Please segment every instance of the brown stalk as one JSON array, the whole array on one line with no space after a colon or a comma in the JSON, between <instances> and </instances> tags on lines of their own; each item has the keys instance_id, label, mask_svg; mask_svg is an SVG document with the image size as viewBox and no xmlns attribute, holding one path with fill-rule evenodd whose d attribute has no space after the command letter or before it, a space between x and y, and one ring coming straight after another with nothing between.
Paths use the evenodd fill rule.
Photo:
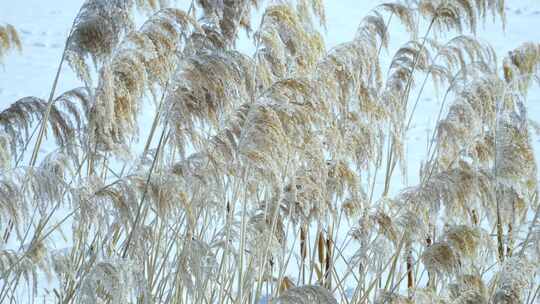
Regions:
<instances>
[{"instance_id":1,"label":"brown stalk","mask_svg":"<svg viewBox=\"0 0 540 304\"><path fill-rule=\"evenodd\" d=\"M322 281L323 277L322 276L322 269L325 269L325 258L326 260L325 251L325 245L326 247L324 236L322 231L319 231L319 233L317 239L317 246L318 258L321 271L321 274L317 280Z\"/></svg>"},{"instance_id":2,"label":"brown stalk","mask_svg":"<svg viewBox=\"0 0 540 304\"><path fill-rule=\"evenodd\" d=\"M304 225L302 225L300 229L300 248L301 264L300 268L302 285L305 284L305 263L307 255L307 243L306 245L307 234L306 229Z\"/></svg>"},{"instance_id":3,"label":"brown stalk","mask_svg":"<svg viewBox=\"0 0 540 304\"><path fill-rule=\"evenodd\" d=\"M326 240L325 273L325 284L326 288L331 289L332 281L331 282L332 276L332 269L333 261L332 263L333 256L333 252L332 227L330 227L328 232L327 233L328 236Z\"/></svg>"}]
</instances>

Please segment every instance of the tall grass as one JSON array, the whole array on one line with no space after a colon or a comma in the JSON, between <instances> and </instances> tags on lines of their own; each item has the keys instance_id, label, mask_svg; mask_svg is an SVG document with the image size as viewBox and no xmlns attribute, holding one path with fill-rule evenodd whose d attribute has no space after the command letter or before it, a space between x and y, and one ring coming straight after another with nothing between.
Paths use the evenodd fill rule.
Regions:
<instances>
[{"instance_id":1,"label":"tall grass","mask_svg":"<svg viewBox=\"0 0 540 304\"><path fill-rule=\"evenodd\" d=\"M540 44L528 42L507 55L500 63L491 47L474 37L478 26L492 17L505 22L504 0L419 0L381 4L365 14L352 39L327 51L321 31L325 26L324 4L319 0L293 0L268 3L252 0L192 1L187 11L179 10L174 2L152 0L86 0L72 25L49 99L26 97L0 112L0 226L3 235L0 250L0 302L103 303L302 303L535 303L539 300L540 216L536 166L530 134L535 124L527 115L527 91L540 76ZM406 139L431 87L442 93L435 129L428 134L425 159L418 174L418 185L405 187L397 178L408 176L407 152L412 144ZM59 94L55 91L67 62L81 81L81 87ZM0 59L5 50L21 44L12 26L0 27ZM253 39L254 53L247 55L236 50L236 41L244 29ZM139 113L153 111L151 129L143 131ZM407 32L407 42L396 47L393 38L395 30ZM134 16L141 13L150 17L138 28ZM255 25L250 23L256 7L263 13ZM41 153L43 144L55 149L50 155Z\"/></svg>"}]
</instances>

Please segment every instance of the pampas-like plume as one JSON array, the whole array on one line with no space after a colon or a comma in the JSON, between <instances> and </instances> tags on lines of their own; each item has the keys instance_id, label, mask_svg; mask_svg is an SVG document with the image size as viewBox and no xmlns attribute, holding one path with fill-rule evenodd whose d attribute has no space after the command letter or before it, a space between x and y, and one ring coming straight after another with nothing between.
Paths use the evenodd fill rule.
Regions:
<instances>
[{"instance_id":1,"label":"pampas-like plume","mask_svg":"<svg viewBox=\"0 0 540 304\"><path fill-rule=\"evenodd\" d=\"M390 112L395 115L394 119L398 122L399 115L405 115L402 113L404 105L403 102L403 95L414 86L414 82L413 73L415 70L419 71L428 72L431 61L431 54L425 45L418 41L410 41L399 49L394 55L390 65L388 78L385 89L386 101L389 107L396 107Z\"/></svg>"},{"instance_id":2,"label":"pampas-like plume","mask_svg":"<svg viewBox=\"0 0 540 304\"><path fill-rule=\"evenodd\" d=\"M97 220L110 221L107 214L111 208L116 211L116 220L120 222L127 227L133 223L139 199L138 184L138 179L134 178L124 178L108 187L104 187L100 182L93 179L86 181L86 185L77 190L76 202L80 208L79 216L83 219L92 221Z\"/></svg>"},{"instance_id":3,"label":"pampas-like plume","mask_svg":"<svg viewBox=\"0 0 540 304\"><path fill-rule=\"evenodd\" d=\"M498 125L497 125L495 146L496 149L494 174L497 185L497 194L499 214L505 222L514 224L517 217L523 216L526 212L528 207L528 203L537 192L537 169L534 157L534 152L530 140L529 132L525 113L506 112L499 114ZM524 109L522 105L520 109Z\"/></svg>"},{"instance_id":4,"label":"pampas-like plume","mask_svg":"<svg viewBox=\"0 0 540 304\"><path fill-rule=\"evenodd\" d=\"M250 14L252 7L257 7L260 1L261 0L197 0L197 3L203 8L205 23L209 23L219 28L220 35L223 36L227 45L231 45L236 39L240 26L250 31Z\"/></svg>"},{"instance_id":5,"label":"pampas-like plume","mask_svg":"<svg viewBox=\"0 0 540 304\"><path fill-rule=\"evenodd\" d=\"M36 214L43 215L50 208L59 201L63 199L63 195L69 188L65 181L65 176L72 173L72 165L68 156L60 151L45 157L39 166L31 168L18 168L7 171L0 176L0 224L4 225L9 222L12 223L18 238L22 238L20 227L31 224L31 211L35 211Z\"/></svg>"},{"instance_id":6,"label":"pampas-like plume","mask_svg":"<svg viewBox=\"0 0 540 304\"><path fill-rule=\"evenodd\" d=\"M453 248L459 252L462 257L474 258L484 238L485 233L482 232L479 228L471 227L463 225L448 227L444 233L443 237Z\"/></svg>"},{"instance_id":7,"label":"pampas-like plume","mask_svg":"<svg viewBox=\"0 0 540 304\"><path fill-rule=\"evenodd\" d=\"M324 7L323 0L297 0L297 9L300 15L303 20L311 20L310 14L314 15L320 20L320 25L326 27L326 13Z\"/></svg>"},{"instance_id":8,"label":"pampas-like plume","mask_svg":"<svg viewBox=\"0 0 540 304\"><path fill-rule=\"evenodd\" d=\"M382 85L379 56L380 47L388 48L389 36L388 29L382 12L389 12L398 17L404 26L408 29L412 36L416 35L416 24L414 20L414 11L407 6L397 3L386 3L375 8L367 17L363 18L353 41L339 45L331 50L318 64L317 73L325 89L320 91L324 94L332 93L329 97L339 100L341 105L346 109L351 95L358 94L360 101L362 112L381 115L381 109L377 107L374 94L369 89L376 89Z\"/></svg>"},{"instance_id":9,"label":"pampas-like plume","mask_svg":"<svg viewBox=\"0 0 540 304\"><path fill-rule=\"evenodd\" d=\"M10 149L10 142L9 137L5 134L0 134L0 172L6 169L11 167L12 153Z\"/></svg>"},{"instance_id":10,"label":"pampas-like plume","mask_svg":"<svg viewBox=\"0 0 540 304\"><path fill-rule=\"evenodd\" d=\"M8 25L0 25L0 64L2 63L4 55L9 51L13 49L22 50L22 44L18 33L15 28L11 25L7 24Z\"/></svg>"},{"instance_id":11,"label":"pampas-like plume","mask_svg":"<svg viewBox=\"0 0 540 304\"><path fill-rule=\"evenodd\" d=\"M125 142L126 138L134 132L141 100L147 89L153 89L155 85L165 86L176 66L178 53L182 51L182 43L193 28L198 29L198 25L185 12L174 9L163 9L151 17L142 27L140 31L130 33L113 54L110 63L105 64L100 72L99 83L96 93L94 106L91 113L90 124L90 135L94 142L98 143L101 149L114 150Z\"/></svg>"},{"instance_id":12,"label":"pampas-like plume","mask_svg":"<svg viewBox=\"0 0 540 304\"><path fill-rule=\"evenodd\" d=\"M506 260L497 275L497 288L492 298L492 303L497 304L514 304L523 303L523 299L524 291L530 286L530 282L534 279L534 265L524 257L520 256L516 256Z\"/></svg>"},{"instance_id":13,"label":"pampas-like plume","mask_svg":"<svg viewBox=\"0 0 540 304\"><path fill-rule=\"evenodd\" d=\"M91 85L90 69L85 58L90 57L96 65L101 64L111 55L113 50L120 41L122 36L133 27L133 22L130 15L132 4L130 0L87 0L81 8L75 20L67 43L66 52L66 58L72 68L80 78L89 86Z\"/></svg>"},{"instance_id":14,"label":"pampas-like plume","mask_svg":"<svg viewBox=\"0 0 540 304\"><path fill-rule=\"evenodd\" d=\"M464 162L460 162L456 167L448 170L431 175L427 182L417 187L406 189L399 197L400 201L407 202L428 208L432 212L437 212L443 204L447 214L454 217L460 217L469 212L471 208L479 208L486 204L491 208L494 200L493 185L491 175L483 171L476 170Z\"/></svg>"},{"instance_id":15,"label":"pampas-like plume","mask_svg":"<svg viewBox=\"0 0 540 304\"><path fill-rule=\"evenodd\" d=\"M96 90L94 102L89 114L91 118L89 124L89 136L91 141L99 145L101 149L112 150L118 150L118 143L123 143L126 137L125 130L121 127L120 122L125 124L128 123L127 128L132 121L126 120L116 121L115 106L113 102L115 100L114 85L112 73L109 67L106 66L100 70L100 82ZM128 74L136 77L141 76L136 74ZM124 119L131 119L131 116L128 116ZM133 106L135 105L129 104L124 106Z\"/></svg>"},{"instance_id":16,"label":"pampas-like plume","mask_svg":"<svg viewBox=\"0 0 540 304\"><path fill-rule=\"evenodd\" d=\"M318 286L301 286L288 289L279 297L271 301L272 304L327 304L336 304L338 303L332 295L328 290L322 287Z\"/></svg>"},{"instance_id":17,"label":"pampas-like plume","mask_svg":"<svg viewBox=\"0 0 540 304\"><path fill-rule=\"evenodd\" d=\"M377 298L374 303L377 304L413 304L413 301L408 298L409 297L404 296L394 293L383 290L380 290Z\"/></svg>"},{"instance_id":18,"label":"pampas-like plume","mask_svg":"<svg viewBox=\"0 0 540 304\"><path fill-rule=\"evenodd\" d=\"M3 128L3 132L11 138L13 148L16 144L24 145L24 140L30 136L30 129L33 122L40 119L45 110L47 105L41 99L34 97L27 97L13 103L7 108L0 113L0 123Z\"/></svg>"},{"instance_id":19,"label":"pampas-like plume","mask_svg":"<svg viewBox=\"0 0 540 304\"><path fill-rule=\"evenodd\" d=\"M441 242L437 242L426 248L422 255L422 261L425 266L427 270L434 274L437 274L443 277L451 276L460 272L461 268L461 264L459 252L454 249L449 243L442 241Z\"/></svg>"},{"instance_id":20,"label":"pampas-like plume","mask_svg":"<svg viewBox=\"0 0 540 304\"><path fill-rule=\"evenodd\" d=\"M201 241L193 240L186 240L183 245L183 249L179 255L179 262L180 278L187 288L189 293L199 293L198 287L199 288L206 285L209 280L213 280L213 276L218 266L216 258L209 245Z\"/></svg>"},{"instance_id":21,"label":"pampas-like plume","mask_svg":"<svg viewBox=\"0 0 540 304\"><path fill-rule=\"evenodd\" d=\"M102 181L95 176L92 176L79 182L77 186L70 190L73 205L76 206L78 212L74 216L77 221L88 223L95 223L97 227L110 227L112 220L107 211L111 209L108 204L109 201L114 202L115 197L114 196L113 190L121 185L120 183L116 183L113 187L105 187ZM115 210L117 214L122 215L122 209L119 208ZM114 206L123 206L119 203L117 204L110 204ZM131 187L126 189L127 190L133 189Z\"/></svg>"},{"instance_id":22,"label":"pampas-like plume","mask_svg":"<svg viewBox=\"0 0 540 304\"><path fill-rule=\"evenodd\" d=\"M30 133L33 123L41 121L44 117L47 109L47 101L36 97L25 97L10 105L8 108L0 112L0 127L4 136L4 140L9 140L9 145L3 147L11 152L11 159L16 160L18 151L25 148L25 144L33 134ZM73 102L84 101L86 97L83 95L71 94L75 91L69 91L60 96L55 100L58 104L52 106L48 121L55 139L60 147L66 147L75 140L75 132L81 128L81 110Z\"/></svg>"},{"instance_id":23,"label":"pampas-like plume","mask_svg":"<svg viewBox=\"0 0 540 304\"><path fill-rule=\"evenodd\" d=\"M96 263L85 277L81 284L81 288L77 290L77 302L85 304L88 303L106 303L110 302L121 303L125 303L129 302L129 297L134 294L138 296L138 290L136 273L137 267L133 262L121 260L105 260Z\"/></svg>"},{"instance_id":24,"label":"pampas-like plume","mask_svg":"<svg viewBox=\"0 0 540 304\"><path fill-rule=\"evenodd\" d=\"M456 30L460 32L468 30L475 34L479 19L485 19L488 12L491 12L493 16L498 15L505 22L505 13L504 0L497 1L489 0L436 0L415 0L420 14L429 20L436 31L441 32Z\"/></svg>"},{"instance_id":25,"label":"pampas-like plume","mask_svg":"<svg viewBox=\"0 0 540 304\"><path fill-rule=\"evenodd\" d=\"M348 111L355 109L352 102L358 99L360 107L365 116L374 120L383 118L384 114L384 109L377 100L375 92L369 89L371 84L381 85L374 81L380 78L380 67L377 52L377 45L363 39L339 45L330 51L317 65L317 80L321 86L321 92L327 99L338 101L330 105L336 108L336 112L345 114Z\"/></svg>"},{"instance_id":26,"label":"pampas-like plume","mask_svg":"<svg viewBox=\"0 0 540 304\"><path fill-rule=\"evenodd\" d=\"M309 222L313 220L320 220L327 215L328 211L333 209L330 203L324 184L326 171L322 167L320 171L317 167L303 166L298 169L293 182L285 186L284 191L284 197L281 203L286 215L291 214L293 221L299 221L303 223Z\"/></svg>"},{"instance_id":27,"label":"pampas-like plume","mask_svg":"<svg viewBox=\"0 0 540 304\"><path fill-rule=\"evenodd\" d=\"M178 9L168 8L159 11L148 19L143 25L140 30L129 33L127 38L119 48L128 49L132 52L139 53L144 59L144 66L148 75L149 86L156 84L164 87L174 71L178 60L178 56L182 51L183 43L192 35L202 30L196 21L185 12ZM119 58L113 58L112 61L122 61L122 55L118 54Z\"/></svg>"},{"instance_id":28,"label":"pampas-like plume","mask_svg":"<svg viewBox=\"0 0 540 304\"><path fill-rule=\"evenodd\" d=\"M125 34L132 30L134 23L132 15L132 11L135 6L142 10L152 11L156 9L160 6L156 0L86 0L80 10L74 21L66 46L66 59L79 78L85 82L87 86L91 87L91 74L87 59L90 58L94 63L98 67L106 62L120 42ZM166 0L159 3L166 6Z\"/></svg>"},{"instance_id":29,"label":"pampas-like plume","mask_svg":"<svg viewBox=\"0 0 540 304\"><path fill-rule=\"evenodd\" d=\"M322 149L322 144L314 129L317 123L321 121L326 112L324 105L311 83L304 79L288 79L275 83L259 97L256 103L251 106L238 144L239 151L246 161L263 176L275 178L280 176L287 160L293 157L292 152L301 154L306 153L316 159L321 159L322 154L316 153Z\"/></svg>"},{"instance_id":30,"label":"pampas-like plume","mask_svg":"<svg viewBox=\"0 0 540 304\"><path fill-rule=\"evenodd\" d=\"M28 254L28 252L17 252L12 250L0 249L0 271L2 272L3 276L6 275L8 270L11 270L11 273L23 278L34 293L37 292L38 283L39 279L39 274L40 264L38 259L37 261L38 256ZM41 256L42 252L39 253Z\"/></svg>"},{"instance_id":31,"label":"pampas-like plume","mask_svg":"<svg viewBox=\"0 0 540 304\"><path fill-rule=\"evenodd\" d=\"M359 177L355 171L344 161L327 161L327 165L328 175L326 181L326 186L329 199L336 198L341 201L346 197L350 196L356 199L362 199L365 195L362 191L359 185Z\"/></svg>"},{"instance_id":32,"label":"pampas-like plume","mask_svg":"<svg viewBox=\"0 0 540 304\"><path fill-rule=\"evenodd\" d=\"M2 225L6 225L7 221L11 221L17 224L29 214L29 206L25 203L24 199L24 195L20 192L20 188L17 182L10 176L4 175L0 182L0 199L1 221Z\"/></svg>"},{"instance_id":33,"label":"pampas-like plume","mask_svg":"<svg viewBox=\"0 0 540 304\"><path fill-rule=\"evenodd\" d=\"M222 128L229 116L233 114L233 109L240 108L242 104L250 101L254 93L255 82L253 76L253 63L249 58L237 52L231 51L215 51L211 52L205 52L188 57L181 61L178 68L166 101L171 110L170 118L175 130L175 136L180 146L185 146L188 138L197 149L203 148L210 137L217 134L208 133L209 128L214 130ZM202 132L197 131L203 125Z\"/></svg>"},{"instance_id":34,"label":"pampas-like plume","mask_svg":"<svg viewBox=\"0 0 540 304\"><path fill-rule=\"evenodd\" d=\"M437 161L444 167L448 166L453 162L458 159L463 152L464 148L473 143L476 137L481 133L482 129L481 119L479 115L469 103L465 102L455 102L450 108L446 117L437 124L437 133L440 152L440 156Z\"/></svg>"},{"instance_id":35,"label":"pampas-like plume","mask_svg":"<svg viewBox=\"0 0 540 304\"><path fill-rule=\"evenodd\" d=\"M423 42L414 40L407 43L396 52L391 61L385 86L382 93L382 97L392 128L390 134L392 141L392 157L394 157L394 164L399 161L402 171L406 171L406 164L404 161L404 134L407 122L406 120L408 99L408 95L415 84L414 75L415 71L425 72L429 72L432 60L429 50Z\"/></svg>"},{"instance_id":36,"label":"pampas-like plume","mask_svg":"<svg viewBox=\"0 0 540 304\"><path fill-rule=\"evenodd\" d=\"M536 184L536 173L537 169L534 160L534 152L531 143L527 124L524 118L509 117L505 115L499 119L499 124L497 128L497 165L496 172L497 178L504 180L515 187L521 193L525 194L534 192Z\"/></svg>"},{"instance_id":37,"label":"pampas-like plume","mask_svg":"<svg viewBox=\"0 0 540 304\"><path fill-rule=\"evenodd\" d=\"M400 208L396 213L395 225L400 228L399 230L404 233L404 237L405 241L409 241L424 242L427 236L431 235L430 228L430 218L429 220L431 210L427 208L421 211L412 209L408 208ZM398 204L400 206L398 202L393 202Z\"/></svg>"},{"instance_id":38,"label":"pampas-like plume","mask_svg":"<svg viewBox=\"0 0 540 304\"><path fill-rule=\"evenodd\" d=\"M495 127L496 113L496 105L504 89L504 82L497 77L490 73L486 76L475 80L462 86L457 87L455 91L457 97L449 109L447 116L439 122L437 128L438 156L437 161L442 167L446 167L457 160L463 157L470 156L474 157L484 164L487 164L494 159L495 155L494 135L492 131ZM510 107L509 102L512 99L506 99L506 101L501 107L506 109ZM481 126L488 126L488 132Z\"/></svg>"},{"instance_id":39,"label":"pampas-like plume","mask_svg":"<svg viewBox=\"0 0 540 304\"><path fill-rule=\"evenodd\" d=\"M429 44L436 52L436 59L440 59L443 63L443 66L450 71L456 72L461 70L465 75L469 72L475 72L475 70L469 71L466 66L471 63L480 64L492 70L494 70L497 59L494 49L489 45L482 43L473 37L465 35L460 35L451 39L446 43L442 45L436 40L429 39ZM448 75L444 75L444 78L451 79L453 74L449 73Z\"/></svg>"},{"instance_id":40,"label":"pampas-like plume","mask_svg":"<svg viewBox=\"0 0 540 304\"><path fill-rule=\"evenodd\" d=\"M256 55L259 63L259 67L271 82L294 76L299 77L304 76L311 72L317 62L325 51L323 41L321 35L310 27L308 21L303 21L296 10L290 5L282 4L268 7L263 15L263 19L260 30L256 34L257 43L261 46Z\"/></svg>"},{"instance_id":41,"label":"pampas-like plume","mask_svg":"<svg viewBox=\"0 0 540 304\"><path fill-rule=\"evenodd\" d=\"M449 290L450 296L455 304L472 304L476 303L481 304L486 304L488 300L487 299L487 291L486 287L480 276L474 275L462 275L457 278L457 281L449 286Z\"/></svg>"},{"instance_id":42,"label":"pampas-like plume","mask_svg":"<svg viewBox=\"0 0 540 304\"><path fill-rule=\"evenodd\" d=\"M397 17L401 23L410 34L414 38L416 38L418 30L417 23L415 20L416 16L416 12L414 8L407 4L402 3L398 2L389 2L378 5L373 11L376 12L380 12L384 11L388 13L392 14L392 16ZM386 47L389 39L389 33L388 28L385 28L385 32L381 31L383 23L377 26L380 38L385 41L382 45ZM358 37L359 32L357 32Z\"/></svg>"},{"instance_id":43,"label":"pampas-like plume","mask_svg":"<svg viewBox=\"0 0 540 304\"><path fill-rule=\"evenodd\" d=\"M415 290L414 295L414 303L417 304L447 304L448 302L446 298L441 296L431 289L427 288L425 289L419 289Z\"/></svg>"},{"instance_id":44,"label":"pampas-like plume","mask_svg":"<svg viewBox=\"0 0 540 304\"><path fill-rule=\"evenodd\" d=\"M265 216L263 209L249 219L248 226L248 242L247 247L253 259L258 271L262 272L262 278L267 280L272 277L272 269L274 262L282 258L281 253L282 246L284 246L285 234L283 222L279 215L275 219L274 227L272 227L272 211L268 211ZM265 268L261 267L264 264Z\"/></svg>"},{"instance_id":45,"label":"pampas-like plume","mask_svg":"<svg viewBox=\"0 0 540 304\"><path fill-rule=\"evenodd\" d=\"M378 210L369 217L375 223L376 223L379 229L379 234L383 235L392 242L397 243L398 241L398 231L396 225L392 220L390 216L382 210Z\"/></svg>"},{"instance_id":46,"label":"pampas-like plume","mask_svg":"<svg viewBox=\"0 0 540 304\"><path fill-rule=\"evenodd\" d=\"M505 80L509 83L516 81L518 82L519 88L524 94L529 87L530 81L539 70L540 64L540 44L526 43L520 47L510 52L507 57L504 58L503 68Z\"/></svg>"}]
</instances>

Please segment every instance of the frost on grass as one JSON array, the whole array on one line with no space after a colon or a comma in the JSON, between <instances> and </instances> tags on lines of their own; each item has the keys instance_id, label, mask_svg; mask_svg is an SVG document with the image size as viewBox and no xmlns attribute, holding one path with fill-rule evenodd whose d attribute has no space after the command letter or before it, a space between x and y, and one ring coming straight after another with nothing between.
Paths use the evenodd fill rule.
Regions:
<instances>
[{"instance_id":1,"label":"frost on grass","mask_svg":"<svg viewBox=\"0 0 540 304\"><path fill-rule=\"evenodd\" d=\"M322 287L318 286L303 286L299 287L296 287L289 289L283 293L280 297L271 301L271 303L276 304L306 304L310 303L325 304L337 304L337 302L328 290Z\"/></svg>"},{"instance_id":2,"label":"frost on grass","mask_svg":"<svg viewBox=\"0 0 540 304\"><path fill-rule=\"evenodd\" d=\"M476 29L492 18L505 20L504 1L424 0L380 4L364 14L350 40L328 49L319 30L325 26L324 4L320 0L260 1L236 0L213 1L197 0L182 9L175 1L87 0L83 4L67 40L65 56L82 85L52 98L52 103L36 97L25 97L0 112L0 301L17 300L18 295L67 303L258 303L263 297L277 303L519 303L533 298L538 287L539 225L537 170L527 92L536 82L540 60L537 43L527 43L509 53L499 66L493 48L476 37ZM409 138L425 105L423 96L434 90L442 92L433 132L426 136L425 159L420 165L417 184L408 184L408 152L421 150ZM11 27L0 27L0 55L20 44ZM244 54L235 47L244 30L253 40L253 54ZM140 138L141 111L154 117L146 138ZM35 133L43 124L43 138L54 152L43 156ZM39 162L26 166L29 151L37 151ZM396 46L396 32L407 42ZM261 20L252 21L255 10L259 8Z\"/></svg>"}]
</instances>

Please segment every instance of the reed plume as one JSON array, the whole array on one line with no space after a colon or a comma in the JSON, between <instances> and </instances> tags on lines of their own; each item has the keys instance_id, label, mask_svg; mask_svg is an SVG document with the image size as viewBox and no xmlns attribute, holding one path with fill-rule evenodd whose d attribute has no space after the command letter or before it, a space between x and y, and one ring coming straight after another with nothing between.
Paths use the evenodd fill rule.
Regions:
<instances>
[{"instance_id":1,"label":"reed plume","mask_svg":"<svg viewBox=\"0 0 540 304\"><path fill-rule=\"evenodd\" d=\"M80 9L74 21L66 43L65 56L66 59L79 78L84 81L88 87L92 87L91 70L88 60L92 61L95 66L99 67L107 62L124 36L132 30L134 26L133 13L134 6L143 11L152 11L157 9L161 6L166 6L166 1L146 0L114 0L110 1L98 0L86 0Z\"/></svg>"},{"instance_id":2,"label":"reed plume","mask_svg":"<svg viewBox=\"0 0 540 304\"><path fill-rule=\"evenodd\" d=\"M497 288L492 298L492 302L497 304L502 303L521 303L523 300L523 293L534 277L534 266L524 257L517 256L507 260L505 262L497 276Z\"/></svg>"},{"instance_id":3,"label":"reed plume","mask_svg":"<svg viewBox=\"0 0 540 304\"><path fill-rule=\"evenodd\" d=\"M331 295L327 290L322 287L318 286L302 286L289 289L283 293L280 297L272 301L272 303L279 304L297 304L312 303L327 304L338 303Z\"/></svg>"},{"instance_id":4,"label":"reed plume","mask_svg":"<svg viewBox=\"0 0 540 304\"><path fill-rule=\"evenodd\" d=\"M19 35L16 29L10 24L0 25L0 63L3 63L3 58L8 51L15 49L21 51L22 47L22 43Z\"/></svg>"},{"instance_id":5,"label":"reed plume","mask_svg":"<svg viewBox=\"0 0 540 304\"><path fill-rule=\"evenodd\" d=\"M195 21L183 11L172 9L163 9L154 15L142 26L140 30L129 33L111 55L110 61L104 64L100 71L99 82L90 119L90 126L92 141L100 145L100 149L113 150L122 145L135 130L140 104L145 93L154 90L156 86L165 87L175 68L178 60L177 56L182 50L182 44L192 28L198 28Z\"/></svg>"}]
</instances>

